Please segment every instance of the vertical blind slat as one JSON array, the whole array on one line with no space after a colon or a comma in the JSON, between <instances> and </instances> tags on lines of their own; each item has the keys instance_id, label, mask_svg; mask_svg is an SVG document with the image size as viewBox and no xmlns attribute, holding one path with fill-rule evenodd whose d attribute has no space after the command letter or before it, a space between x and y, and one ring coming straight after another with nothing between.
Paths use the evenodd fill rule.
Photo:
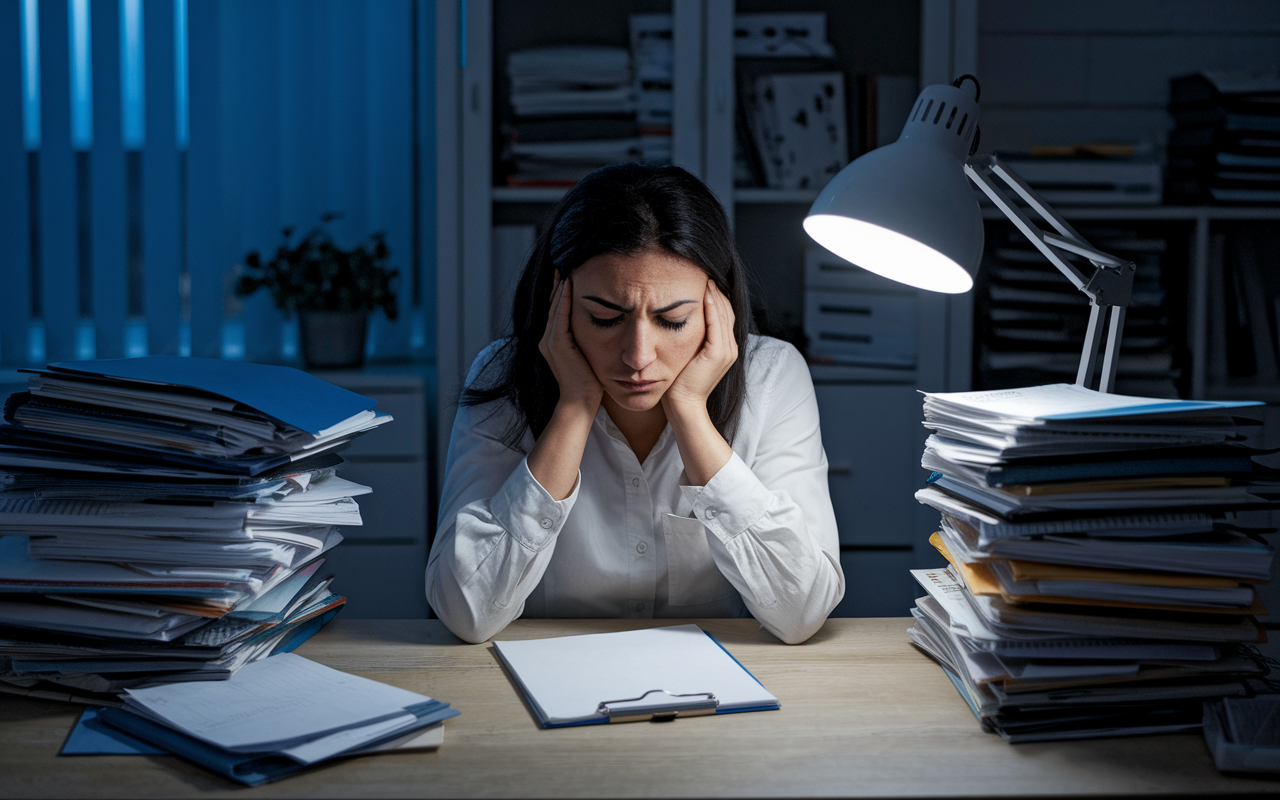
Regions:
<instances>
[{"instance_id":1,"label":"vertical blind slat","mask_svg":"<svg viewBox=\"0 0 1280 800\"><path fill-rule=\"evenodd\" d=\"M77 185L75 157L71 144L69 19L67 2L45 2L39 4L40 26L41 114L42 138L40 156L40 225L42 318L45 324L46 357L49 362L76 358L76 324L78 317Z\"/></svg>"},{"instance_id":2,"label":"vertical blind slat","mask_svg":"<svg viewBox=\"0 0 1280 800\"><path fill-rule=\"evenodd\" d=\"M337 56L327 61L323 80L331 89L324 122L330 133L325 161L329 166L329 208L343 211L344 215L333 227L334 235L347 246L370 233L367 211L366 156L367 101L365 79L365 40L361 35L364 6L357 0L328 0L325 51Z\"/></svg>"},{"instance_id":3,"label":"vertical blind slat","mask_svg":"<svg viewBox=\"0 0 1280 800\"><path fill-rule=\"evenodd\" d=\"M418 312L423 317L424 351L434 355L436 336L436 285L433 267L436 261L437 244L436 153L437 143L435 51L436 31L436 9L433 0L414 0L418 5L417 53L418 107L417 131L419 216L416 222L419 232L419 257L421 266Z\"/></svg>"},{"instance_id":4,"label":"vertical blind slat","mask_svg":"<svg viewBox=\"0 0 1280 800\"><path fill-rule=\"evenodd\" d=\"M233 257L227 245L222 209L223 193L221 170L221 86L219 62L222 33L219 27L218 0L189 0L188 14L190 123L191 137L187 152L188 257L191 282L191 354L198 357L215 358L221 356L223 275L230 269Z\"/></svg>"},{"instance_id":5,"label":"vertical blind slat","mask_svg":"<svg viewBox=\"0 0 1280 800\"><path fill-rule=\"evenodd\" d=\"M0 59L0 239L6 243L4 278L4 291L0 291L0 359L7 364L26 363L30 303L29 220L27 204L27 159L23 136L22 82L21 59L15 56ZM16 54L21 53L21 0L0 0L0 52Z\"/></svg>"},{"instance_id":6,"label":"vertical blind slat","mask_svg":"<svg viewBox=\"0 0 1280 800\"><path fill-rule=\"evenodd\" d=\"M393 323L380 311L374 313L375 353L380 357L408 357L409 351L411 270L412 264L412 36L410 0L387 0L364 7L368 17L365 30L368 38L369 156L368 168L370 217L370 229L385 231L394 266L400 269L398 319Z\"/></svg>"},{"instance_id":7,"label":"vertical blind slat","mask_svg":"<svg viewBox=\"0 0 1280 800\"><path fill-rule=\"evenodd\" d=\"M182 261L182 214L176 129L174 8L173 0L145 0L143 7L143 26L145 77L145 141L142 160L143 254L145 269L145 301L149 354L176 355L179 351L180 306L179 285Z\"/></svg>"},{"instance_id":8,"label":"vertical blind slat","mask_svg":"<svg viewBox=\"0 0 1280 800\"><path fill-rule=\"evenodd\" d=\"M124 356L124 334L127 306L125 162L121 126L121 104L119 54L119 15L117 3L97 1L90 4L92 41L94 110L91 180L93 291L93 308L97 356L101 358L118 358Z\"/></svg>"},{"instance_id":9,"label":"vertical blind slat","mask_svg":"<svg viewBox=\"0 0 1280 800\"><path fill-rule=\"evenodd\" d=\"M240 204L243 235L243 250L256 249L268 258L277 246L281 222L280 149L279 132L280 98L279 9L277 3L240 2L242 48L240 56L248 66L241 70L239 92L241 111L238 124L243 190ZM281 316L263 289L245 302L244 321L247 358L252 361L276 362L280 361Z\"/></svg>"},{"instance_id":10,"label":"vertical blind slat","mask_svg":"<svg viewBox=\"0 0 1280 800\"><path fill-rule=\"evenodd\" d=\"M321 83L316 80L321 62L317 45L322 21L323 7L313 5L311 0L283 0L280 5L281 18L281 103L280 107L282 222L295 227L301 235L318 223L319 216L326 211L325 180L328 165L323 158L325 133L320 121L321 110L327 102Z\"/></svg>"}]
</instances>

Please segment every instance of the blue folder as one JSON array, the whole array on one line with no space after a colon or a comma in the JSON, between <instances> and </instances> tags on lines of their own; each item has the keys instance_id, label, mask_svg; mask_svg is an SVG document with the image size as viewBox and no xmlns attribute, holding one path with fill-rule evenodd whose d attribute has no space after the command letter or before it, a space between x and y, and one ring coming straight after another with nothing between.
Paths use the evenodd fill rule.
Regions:
<instances>
[{"instance_id":1,"label":"blue folder","mask_svg":"<svg viewBox=\"0 0 1280 800\"><path fill-rule=\"evenodd\" d=\"M302 764L278 753L240 753L228 751L162 725L123 709L105 708L98 712L98 719L142 742L187 759L238 782L254 786L291 776L328 762L328 760L312 764ZM450 708L448 703L434 700L405 708L419 719L412 728L399 731L379 741L386 741L401 737L407 733L459 715L458 711Z\"/></svg>"},{"instance_id":2,"label":"blue folder","mask_svg":"<svg viewBox=\"0 0 1280 800\"><path fill-rule=\"evenodd\" d=\"M376 401L341 388L303 371L288 367L216 359L170 356L148 356L137 358L107 359L51 363L48 371L100 378L147 382L165 386L189 388L230 399L313 435L374 406Z\"/></svg>"}]
</instances>

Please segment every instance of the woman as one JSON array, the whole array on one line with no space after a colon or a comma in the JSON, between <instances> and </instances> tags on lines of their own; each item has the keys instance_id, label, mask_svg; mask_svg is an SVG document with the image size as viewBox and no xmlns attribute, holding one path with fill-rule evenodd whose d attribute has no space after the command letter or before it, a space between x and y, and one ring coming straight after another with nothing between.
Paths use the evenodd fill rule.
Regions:
<instances>
[{"instance_id":1,"label":"woman","mask_svg":"<svg viewBox=\"0 0 1280 800\"><path fill-rule=\"evenodd\" d=\"M752 334L747 279L725 216L710 190L683 169L626 164L597 170L568 192L537 241L516 289L513 336L492 344L477 358L467 379L449 446L438 528L425 575L431 607L456 635L471 642L485 641L518 617L675 618L753 616L785 643L800 643L816 632L844 592L814 391L806 365L793 346Z\"/></svg>"}]
</instances>

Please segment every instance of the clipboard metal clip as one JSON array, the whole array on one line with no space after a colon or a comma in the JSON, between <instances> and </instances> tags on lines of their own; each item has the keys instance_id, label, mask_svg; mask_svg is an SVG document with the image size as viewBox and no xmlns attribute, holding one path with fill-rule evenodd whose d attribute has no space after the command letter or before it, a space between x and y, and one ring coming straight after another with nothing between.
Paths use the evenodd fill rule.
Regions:
<instances>
[{"instance_id":1,"label":"clipboard metal clip","mask_svg":"<svg viewBox=\"0 0 1280 800\"><path fill-rule=\"evenodd\" d=\"M646 692L638 697L600 702L596 712L606 717L610 723L639 721L644 720L665 721L672 720L680 716L696 716L714 714L719 706L718 698L711 692L679 694L660 689L654 689ZM638 708L627 708L629 704L640 703L654 693L667 695L670 700L659 705L648 705Z\"/></svg>"}]
</instances>

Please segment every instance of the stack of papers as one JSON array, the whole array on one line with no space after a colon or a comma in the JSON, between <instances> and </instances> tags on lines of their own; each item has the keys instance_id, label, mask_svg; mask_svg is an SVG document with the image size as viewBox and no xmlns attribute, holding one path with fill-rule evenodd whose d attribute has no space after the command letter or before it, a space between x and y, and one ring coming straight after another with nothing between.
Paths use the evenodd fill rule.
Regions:
<instances>
[{"instance_id":1,"label":"stack of papers","mask_svg":"<svg viewBox=\"0 0 1280 800\"><path fill-rule=\"evenodd\" d=\"M293 654L283 654L249 665L228 680L215 683L184 683L126 691L123 707L97 711L96 720L162 751L174 753L251 786L289 776L329 759L406 748L438 747L442 740L441 721L459 715L444 701L331 669Z\"/></svg>"},{"instance_id":2,"label":"stack of papers","mask_svg":"<svg viewBox=\"0 0 1280 800\"><path fill-rule=\"evenodd\" d=\"M571 45L525 49L510 53L507 65L511 107L515 118L505 156L516 170L507 181L513 185L570 185L598 167L612 163L641 160L644 148L636 122L637 96L629 50L621 47Z\"/></svg>"},{"instance_id":3,"label":"stack of papers","mask_svg":"<svg viewBox=\"0 0 1280 800\"><path fill-rule=\"evenodd\" d=\"M122 690L174 681L226 679L245 663L297 646L339 610L346 600L330 591L322 554L341 541L339 526L362 524L355 497L372 491L335 475L342 461L335 451L355 437L392 419L372 410L374 402L291 368L190 358L152 357L54 364L31 372L28 390L9 397L0 431L0 690L107 703Z\"/></svg>"},{"instance_id":4,"label":"stack of papers","mask_svg":"<svg viewBox=\"0 0 1280 800\"><path fill-rule=\"evenodd\" d=\"M1246 417L1258 403L1173 401L1105 394L1061 383L1018 390L925 395L925 425L932 430L921 464L935 472L916 498L941 512L941 527L931 540L951 565L946 569L913 571L928 595L917 600L912 641L939 662L984 726L1015 742L1166 732L1199 728L1204 700L1250 693L1249 680L1265 674L1262 658L1248 644L1266 639L1254 616L1267 613L1254 587L1270 578L1273 551L1258 535L1234 522L1234 511L1274 508L1280 495L1278 477L1251 458L1259 425Z\"/></svg>"}]
</instances>

